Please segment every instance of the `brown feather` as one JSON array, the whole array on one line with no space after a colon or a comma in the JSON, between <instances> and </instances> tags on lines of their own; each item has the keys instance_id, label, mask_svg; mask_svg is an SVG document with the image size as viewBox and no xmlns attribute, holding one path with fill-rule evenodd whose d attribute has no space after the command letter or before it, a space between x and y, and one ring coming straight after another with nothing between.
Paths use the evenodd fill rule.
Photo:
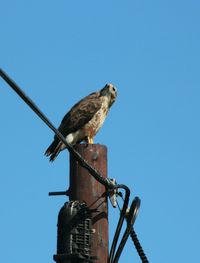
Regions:
<instances>
[{"instance_id":1,"label":"brown feather","mask_svg":"<svg viewBox=\"0 0 200 263\"><path fill-rule=\"evenodd\" d=\"M99 97L99 92L95 92L87 96L74 105L71 109L64 117L58 129L63 135L63 136L67 136L69 133L74 132L81 128L82 127L91 120L94 115L101 107L101 100Z\"/></svg>"}]
</instances>

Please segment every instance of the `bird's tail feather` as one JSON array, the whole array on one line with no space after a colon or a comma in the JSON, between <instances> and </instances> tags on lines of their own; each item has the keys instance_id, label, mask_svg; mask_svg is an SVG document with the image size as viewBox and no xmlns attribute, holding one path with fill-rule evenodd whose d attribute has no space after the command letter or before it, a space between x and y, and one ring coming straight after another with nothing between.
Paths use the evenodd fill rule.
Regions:
<instances>
[{"instance_id":1,"label":"bird's tail feather","mask_svg":"<svg viewBox=\"0 0 200 263\"><path fill-rule=\"evenodd\" d=\"M60 152L61 151L60 148L60 144L58 148L56 148L56 149L50 156L49 161L52 162L54 161Z\"/></svg>"},{"instance_id":2,"label":"bird's tail feather","mask_svg":"<svg viewBox=\"0 0 200 263\"><path fill-rule=\"evenodd\" d=\"M59 153L61 149L60 150L61 146L61 142L60 141L55 139L52 143L47 149L45 152L45 154L47 157L50 156L49 160L52 161L54 161L57 156Z\"/></svg>"}]
</instances>

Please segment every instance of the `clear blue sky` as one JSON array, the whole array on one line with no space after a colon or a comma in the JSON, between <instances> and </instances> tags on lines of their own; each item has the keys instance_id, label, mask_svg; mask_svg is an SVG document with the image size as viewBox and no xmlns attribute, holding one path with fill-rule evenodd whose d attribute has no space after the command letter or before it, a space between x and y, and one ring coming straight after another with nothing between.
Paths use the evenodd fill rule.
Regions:
<instances>
[{"instance_id":1,"label":"clear blue sky","mask_svg":"<svg viewBox=\"0 0 200 263\"><path fill-rule=\"evenodd\" d=\"M107 145L109 153L109 177L116 178L119 183L127 184L132 190L132 199L136 194L141 198L142 203L135 227L145 251L151 263L159 263L180 262L185 263L198 261L200 218L199 204L200 196L199 188L200 182L200 125L199 121L200 105L200 77L199 73L200 61L200 2L196 0L140 1L104 1L70 1L8 0L1 1L0 18L1 31L0 52L0 65L23 89L37 104L57 127L63 116L76 101L93 91L100 89L108 82L114 83L118 89L118 98L95 142ZM65 199L64 197L51 198L47 195L49 191L64 190L68 184L68 154L65 150L54 163L50 164L43 154L45 149L52 140L53 134L10 89L4 82L0 79L0 109L1 131L0 172L1 176L0 191L0 262L9 263L17 263L53 262L52 256L56 251L56 232L57 214ZM120 262L141 262L129 239ZM110 209L110 220L111 224L110 241L113 235L115 219L119 213Z\"/></svg>"}]
</instances>

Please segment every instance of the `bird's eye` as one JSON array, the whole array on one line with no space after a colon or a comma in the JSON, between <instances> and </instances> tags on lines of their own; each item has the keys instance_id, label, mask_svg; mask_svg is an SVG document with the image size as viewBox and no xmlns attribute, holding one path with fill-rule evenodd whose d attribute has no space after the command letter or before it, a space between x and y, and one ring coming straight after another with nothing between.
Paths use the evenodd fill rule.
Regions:
<instances>
[{"instance_id":1,"label":"bird's eye","mask_svg":"<svg viewBox=\"0 0 200 263\"><path fill-rule=\"evenodd\" d=\"M112 87L112 90L115 92L116 91L115 87Z\"/></svg>"}]
</instances>

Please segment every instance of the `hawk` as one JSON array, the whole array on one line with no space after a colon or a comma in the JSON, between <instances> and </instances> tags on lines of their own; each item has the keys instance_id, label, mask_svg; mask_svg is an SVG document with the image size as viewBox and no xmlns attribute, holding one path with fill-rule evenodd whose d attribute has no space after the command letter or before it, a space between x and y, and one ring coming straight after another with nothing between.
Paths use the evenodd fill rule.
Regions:
<instances>
[{"instance_id":1,"label":"hawk","mask_svg":"<svg viewBox=\"0 0 200 263\"><path fill-rule=\"evenodd\" d=\"M61 134L65 137L67 142L72 145L85 141L89 144L93 144L95 136L103 124L110 108L115 101L117 96L117 91L115 86L111 84L107 84L100 91L94 92L89 95L85 97L73 106L69 112L64 116L58 129ZM45 155L50 157L50 161L54 161L60 152L66 148L65 144L59 140L59 138L55 135L53 141L47 149Z\"/></svg>"}]
</instances>

